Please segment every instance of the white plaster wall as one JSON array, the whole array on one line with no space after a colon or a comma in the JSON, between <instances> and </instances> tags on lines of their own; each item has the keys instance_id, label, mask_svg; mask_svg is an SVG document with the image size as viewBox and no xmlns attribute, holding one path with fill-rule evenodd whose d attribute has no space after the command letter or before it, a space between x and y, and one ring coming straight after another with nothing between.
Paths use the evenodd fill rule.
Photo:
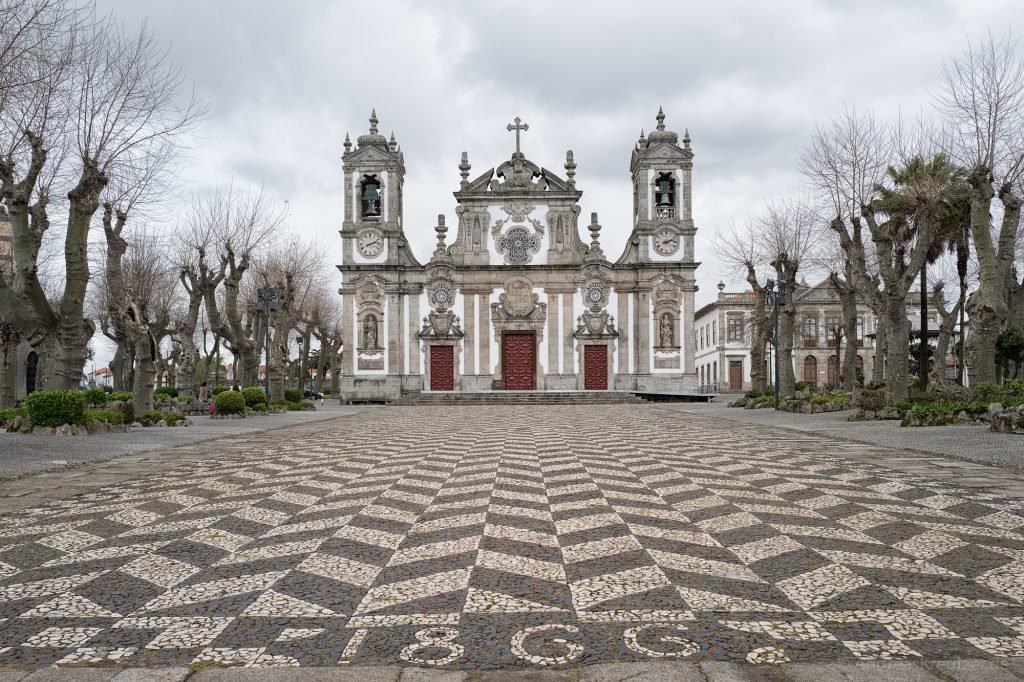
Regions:
<instances>
[{"instance_id":1,"label":"white plaster wall","mask_svg":"<svg viewBox=\"0 0 1024 682\"><path fill-rule=\"evenodd\" d=\"M627 351L628 363L628 373L635 373L635 363L634 352L637 334L634 328L635 311L634 311L637 297L635 293L629 293L627 296L627 329L629 330L628 337Z\"/></svg>"},{"instance_id":2,"label":"white plaster wall","mask_svg":"<svg viewBox=\"0 0 1024 682\"><path fill-rule=\"evenodd\" d=\"M452 309L462 322L461 328L465 331L465 316L466 296L460 291L455 294ZM466 375L464 344L461 352L458 353L459 371L460 376Z\"/></svg>"},{"instance_id":3,"label":"white plaster wall","mask_svg":"<svg viewBox=\"0 0 1024 682\"><path fill-rule=\"evenodd\" d=\"M505 265L505 256L496 250L496 238L492 236L491 230L497 220L505 220L501 231L502 235L513 226L522 226L532 233L536 233L534 225L525 219L522 223L513 223L501 205L488 205L487 210L489 214L485 237L488 245L489 265ZM530 204L536 206L528 216L538 221L544 229L540 235L541 243L539 251L533 255L529 265L547 265L547 254L550 244L550 236L546 218L549 209L546 204Z\"/></svg>"},{"instance_id":4,"label":"white plaster wall","mask_svg":"<svg viewBox=\"0 0 1024 682\"><path fill-rule=\"evenodd\" d=\"M490 343L490 360L491 366L488 372L493 376L497 371L500 359L500 353L499 340L494 332L493 321L493 313L491 319L491 326L489 335ZM503 287L496 287L490 295L488 302L489 307L493 304L499 302L500 297L505 291Z\"/></svg>"}]
</instances>

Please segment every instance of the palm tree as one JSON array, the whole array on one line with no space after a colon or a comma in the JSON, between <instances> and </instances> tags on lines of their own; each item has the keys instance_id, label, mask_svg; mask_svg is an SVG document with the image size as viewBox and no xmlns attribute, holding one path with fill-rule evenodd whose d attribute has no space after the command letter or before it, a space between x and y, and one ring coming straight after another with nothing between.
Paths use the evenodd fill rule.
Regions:
<instances>
[{"instance_id":1,"label":"palm tree","mask_svg":"<svg viewBox=\"0 0 1024 682\"><path fill-rule=\"evenodd\" d=\"M945 154L939 153L927 161L919 155L912 156L901 169L889 165L887 173L893 187L878 187L881 201L899 225L896 246L901 257L914 238L922 221L929 221L932 228L932 240L920 272L920 330L919 381L923 389L927 386L930 349L927 339L928 331L928 299L927 270L947 249L957 254L957 269L960 276L961 298L965 295L967 266L969 255L970 204L967 193L967 176L964 170L949 162Z\"/></svg>"}]
</instances>

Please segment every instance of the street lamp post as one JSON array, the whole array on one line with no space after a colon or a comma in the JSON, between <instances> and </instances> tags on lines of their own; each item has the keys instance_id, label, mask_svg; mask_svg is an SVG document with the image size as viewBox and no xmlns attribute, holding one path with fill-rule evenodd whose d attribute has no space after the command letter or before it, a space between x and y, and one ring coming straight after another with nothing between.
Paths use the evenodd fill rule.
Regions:
<instances>
[{"instance_id":1,"label":"street lamp post","mask_svg":"<svg viewBox=\"0 0 1024 682\"><path fill-rule=\"evenodd\" d=\"M772 342L774 353L774 408L778 410L780 398L780 376L779 339L779 307L785 305L786 286L784 281L776 282L770 278L766 283L765 288L769 302L773 308L773 329Z\"/></svg>"},{"instance_id":2,"label":"street lamp post","mask_svg":"<svg viewBox=\"0 0 1024 682\"><path fill-rule=\"evenodd\" d=\"M305 357L303 353L303 337L300 335L296 337L296 342L298 347L298 351L300 364L300 369L298 381L299 383L298 389L304 392L305 384L305 370L304 363Z\"/></svg>"},{"instance_id":3,"label":"street lamp post","mask_svg":"<svg viewBox=\"0 0 1024 682\"><path fill-rule=\"evenodd\" d=\"M264 315L265 339L265 391L268 405L271 399L270 382L270 314L277 311L277 303L278 289L275 287L265 287L257 289L257 310Z\"/></svg>"}]
</instances>

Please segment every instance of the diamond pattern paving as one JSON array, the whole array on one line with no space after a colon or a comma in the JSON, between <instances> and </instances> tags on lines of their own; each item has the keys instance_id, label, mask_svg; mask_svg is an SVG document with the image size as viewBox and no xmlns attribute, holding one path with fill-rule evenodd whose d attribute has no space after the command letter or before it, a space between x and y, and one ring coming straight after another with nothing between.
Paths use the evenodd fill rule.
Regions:
<instances>
[{"instance_id":1,"label":"diamond pattern paving","mask_svg":"<svg viewBox=\"0 0 1024 682\"><path fill-rule=\"evenodd\" d=\"M650 405L391 408L337 419L319 428L234 451L0 519L0 666L103 664L146 666L199 663L253 666L397 664L461 668L525 667L670 658L771 662L824 660L974 658L1024 655L1024 503L843 459L843 453L856 445L777 430L754 428Z\"/></svg>"}]
</instances>

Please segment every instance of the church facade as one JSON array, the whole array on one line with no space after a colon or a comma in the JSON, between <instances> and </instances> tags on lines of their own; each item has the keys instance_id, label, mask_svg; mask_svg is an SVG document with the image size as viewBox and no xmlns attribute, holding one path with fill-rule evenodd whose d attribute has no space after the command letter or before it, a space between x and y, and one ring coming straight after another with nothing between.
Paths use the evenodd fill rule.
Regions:
<instances>
[{"instance_id":1,"label":"church facade","mask_svg":"<svg viewBox=\"0 0 1024 682\"><path fill-rule=\"evenodd\" d=\"M633 223L630 236L617 257L611 259L600 242L601 225L591 212L586 239L580 236L581 197L572 150L566 153L562 175L531 162L521 150L521 135L529 127L518 118L506 127L516 138L512 158L475 176L465 151L460 161L453 236L444 215L437 216L435 251L423 264L411 252L403 219L404 157L396 140L379 134L375 112L370 119L370 130L353 143L346 134L344 156L344 217L341 231L343 338L341 390L343 400L390 400L426 391L561 390L694 391L698 385L694 362L695 233L691 197L693 158L689 135L680 136L667 129L660 109L655 130L634 143L629 166L633 184Z\"/></svg>"}]
</instances>

